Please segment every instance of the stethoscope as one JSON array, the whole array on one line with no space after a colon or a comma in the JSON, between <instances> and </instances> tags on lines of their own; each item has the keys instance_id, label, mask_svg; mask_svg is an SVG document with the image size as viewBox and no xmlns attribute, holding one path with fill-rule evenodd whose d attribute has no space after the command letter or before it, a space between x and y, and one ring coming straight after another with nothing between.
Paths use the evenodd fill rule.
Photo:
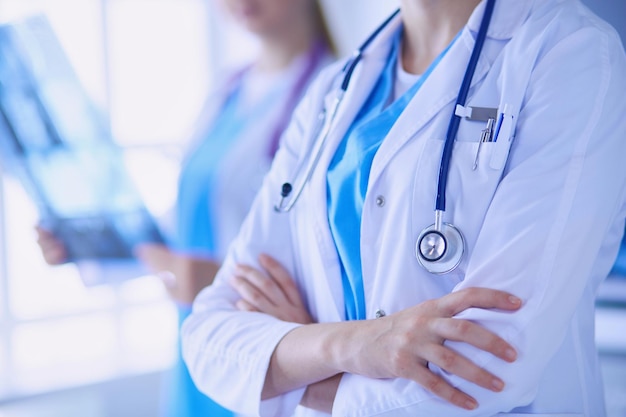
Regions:
<instances>
[{"instance_id":1,"label":"stethoscope","mask_svg":"<svg viewBox=\"0 0 626 417\"><path fill-rule=\"evenodd\" d=\"M460 123L460 117L454 111L449 123L440 163L435 210L435 222L421 231L416 241L415 255L419 263L428 271L435 274L444 274L453 270L459 265L465 250L465 240L460 230L455 226L443 221L446 203L445 196L449 169L454 142ZM320 116L322 127L318 134L318 138L305 169L304 174L293 197L288 202L287 199L294 189L288 181L282 185L280 201L274 207L276 212L285 213L291 210L300 197L319 160L328 137L339 107L350 83L353 71L362 58L365 50L401 10L397 10L377 28L355 52L343 69L344 76L337 94L329 109L324 108ZM457 97L455 108L465 105L471 83L484 43L496 0L487 0L485 10L470 59ZM303 165L299 165L295 177L297 181Z\"/></svg>"}]
</instances>

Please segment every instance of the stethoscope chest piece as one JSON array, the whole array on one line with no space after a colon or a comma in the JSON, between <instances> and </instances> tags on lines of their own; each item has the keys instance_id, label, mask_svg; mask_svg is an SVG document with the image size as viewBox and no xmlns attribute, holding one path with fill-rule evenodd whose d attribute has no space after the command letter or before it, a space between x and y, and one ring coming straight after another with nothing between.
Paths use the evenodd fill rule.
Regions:
<instances>
[{"instance_id":1,"label":"stethoscope chest piece","mask_svg":"<svg viewBox=\"0 0 626 417\"><path fill-rule=\"evenodd\" d=\"M448 223L442 223L439 228L434 224L422 230L416 241L415 254L418 261L427 271L436 274L445 274L455 269L459 264L462 258L465 248L464 239L459 229Z\"/></svg>"}]
</instances>

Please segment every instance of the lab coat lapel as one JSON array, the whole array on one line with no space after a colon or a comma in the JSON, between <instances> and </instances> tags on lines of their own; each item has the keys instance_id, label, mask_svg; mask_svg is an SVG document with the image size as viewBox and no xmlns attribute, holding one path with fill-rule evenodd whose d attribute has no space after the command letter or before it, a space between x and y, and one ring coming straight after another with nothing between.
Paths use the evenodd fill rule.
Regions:
<instances>
[{"instance_id":1,"label":"lab coat lapel","mask_svg":"<svg viewBox=\"0 0 626 417\"><path fill-rule=\"evenodd\" d=\"M370 46L365 53L362 61L355 69L348 89L340 105L326 145L322 151L318 165L313 174L310 182L312 191L315 195L315 201L319 206L315 213L317 215L316 222L324 224L330 235L328 227L326 189L326 173L336 150L377 81L384 67L391 43L391 38L400 25L400 19L396 18ZM333 101L337 93L335 88L327 94L325 99L327 105ZM342 80L343 74L339 74L338 79Z\"/></svg>"},{"instance_id":2,"label":"lab coat lapel","mask_svg":"<svg viewBox=\"0 0 626 417\"><path fill-rule=\"evenodd\" d=\"M327 171L336 150L376 83L385 65L387 56L391 46L391 39L393 35L399 28L401 21L397 16L372 43L365 52L362 61L356 67L349 85L338 111L335 121L319 160L318 165L310 180L310 191L312 195L312 202L315 206L310 214L314 216L314 226L316 230L317 246L321 256L326 262L338 264L338 257L328 222L327 199ZM340 271L335 274L325 273L340 317L344 319L345 311ZM325 101L327 110L337 94L337 88L332 89L326 96ZM342 80L344 74L339 74L337 79Z\"/></svg>"},{"instance_id":3,"label":"lab coat lapel","mask_svg":"<svg viewBox=\"0 0 626 417\"><path fill-rule=\"evenodd\" d=\"M362 60L356 67L353 73L349 87L340 106L330 137L329 143L324 152L329 164L339 144L352 124L358 113L373 89L386 63L393 37L401 25L401 20L398 15L372 43L365 51ZM327 103L335 97L335 90L327 94ZM322 165L325 169L328 165ZM343 79L343 74L339 77ZM324 178L326 171L324 168Z\"/></svg>"},{"instance_id":4,"label":"lab coat lapel","mask_svg":"<svg viewBox=\"0 0 626 417\"><path fill-rule=\"evenodd\" d=\"M495 5L492 20L487 35L487 39L509 40L517 30L528 17L533 8L539 6L543 3L547 3L547 0L498 0ZM467 27L474 33L478 32L484 12L486 1L483 0L476 8L468 21Z\"/></svg>"}]
</instances>

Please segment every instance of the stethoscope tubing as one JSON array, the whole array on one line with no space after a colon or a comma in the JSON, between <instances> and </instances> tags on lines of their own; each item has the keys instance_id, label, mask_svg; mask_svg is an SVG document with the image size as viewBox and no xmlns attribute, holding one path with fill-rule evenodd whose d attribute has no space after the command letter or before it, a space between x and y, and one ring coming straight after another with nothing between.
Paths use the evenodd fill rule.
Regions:
<instances>
[{"instance_id":1,"label":"stethoscope tubing","mask_svg":"<svg viewBox=\"0 0 626 417\"><path fill-rule=\"evenodd\" d=\"M283 207L284 200L291 192L291 184L287 183L283 184L280 203L274 206L274 211L281 213L289 212L294 206L300 197L304 189L321 157L322 150L329 136L331 128L342 100L345 92L341 89L332 104L330 111L330 115L327 119L324 114L327 110L323 110L320 119L324 120L321 130L317 135L320 139L318 140L317 149L313 149L312 153L314 156L310 161L304 172L306 172L294 195L286 206ZM297 181L298 175L295 176Z\"/></svg>"},{"instance_id":2,"label":"stethoscope tubing","mask_svg":"<svg viewBox=\"0 0 626 417\"><path fill-rule=\"evenodd\" d=\"M484 43L495 5L495 0L487 0L486 6L476 39L459 91L452 115L449 123L445 141L443 146L439 171L435 209L435 223L422 230L416 242L415 254L418 261L428 272L439 275L449 273L459 265L465 251L465 240L460 230L452 224L443 222L443 216L445 211L447 182L452 153L461 118L456 115L456 107L465 105L471 84Z\"/></svg>"},{"instance_id":3,"label":"stethoscope tubing","mask_svg":"<svg viewBox=\"0 0 626 417\"><path fill-rule=\"evenodd\" d=\"M368 48L372 41L378 37L378 36L388 25L400 12L398 8L394 13L385 20L363 43L355 52L352 59L347 62L343 69L345 73L340 87L342 91L346 92L349 86L352 76L354 70L362 58L365 50Z\"/></svg>"},{"instance_id":4,"label":"stethoscope tubing","mask_svg":"<svg viewBox=\"0 0 626 417\"><path fill-rule=\"evenodd\" d=\"M454 109L456 109L458 105L465 106L472 79L482 50L495 5L495 0L487 0L485 10L470 59L462 82ZM448 128L445 142L443 148L439 172L436 202L436 211L445 212L447 183L450 163L454 144L459 127L461 118L453 110Z\"/></svg>"}]
</instances>

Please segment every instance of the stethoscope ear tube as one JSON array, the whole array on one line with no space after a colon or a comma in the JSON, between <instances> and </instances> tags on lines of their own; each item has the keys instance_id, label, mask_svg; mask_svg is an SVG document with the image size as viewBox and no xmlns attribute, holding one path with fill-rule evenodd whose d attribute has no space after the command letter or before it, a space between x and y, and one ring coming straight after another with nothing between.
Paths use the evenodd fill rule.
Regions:
<instances>
[{"instance_id":1,"label":"stethoscope ear tube","mask_svg":"<svg viewBox=\"0 0 626 417\"><path fill-rule=\"evenodd\" d=\"M290 201L286 202L293 189L292 184L288 182L284 183L281 188L281 198L278 204L274 205L274 210L279 213L285 213L290 211L294 206L300 197L305 187L317 165L330 132L333 123L344 95L344 91L340 90L331 105L329 110L323 109L321 119L324 120L321 131L318 135L319 139L316 141L317 145L313 152L314 157L310 159L308 164L305 169L303 177L297 187L296 192ZM324 116L328 110L330 116ZM299 175L297 172L296 177L296 182Z\"/></svg>"},{"instance_id":2,"label":"stethoscope ear tube","mask_svg":"<svg viewBox=\"0 0 626 417\"><path fill-rule=\"evenodd\" d=\"M400 13L400 9L398 9L384 21L363 43L354 53L352 58L347 62L343 69L344 73L344 78L341 84L341 90L345 92L348 88L354 70L362 58L365 50L371 43L394 18Z\"/></svg>"}]
</instances>

